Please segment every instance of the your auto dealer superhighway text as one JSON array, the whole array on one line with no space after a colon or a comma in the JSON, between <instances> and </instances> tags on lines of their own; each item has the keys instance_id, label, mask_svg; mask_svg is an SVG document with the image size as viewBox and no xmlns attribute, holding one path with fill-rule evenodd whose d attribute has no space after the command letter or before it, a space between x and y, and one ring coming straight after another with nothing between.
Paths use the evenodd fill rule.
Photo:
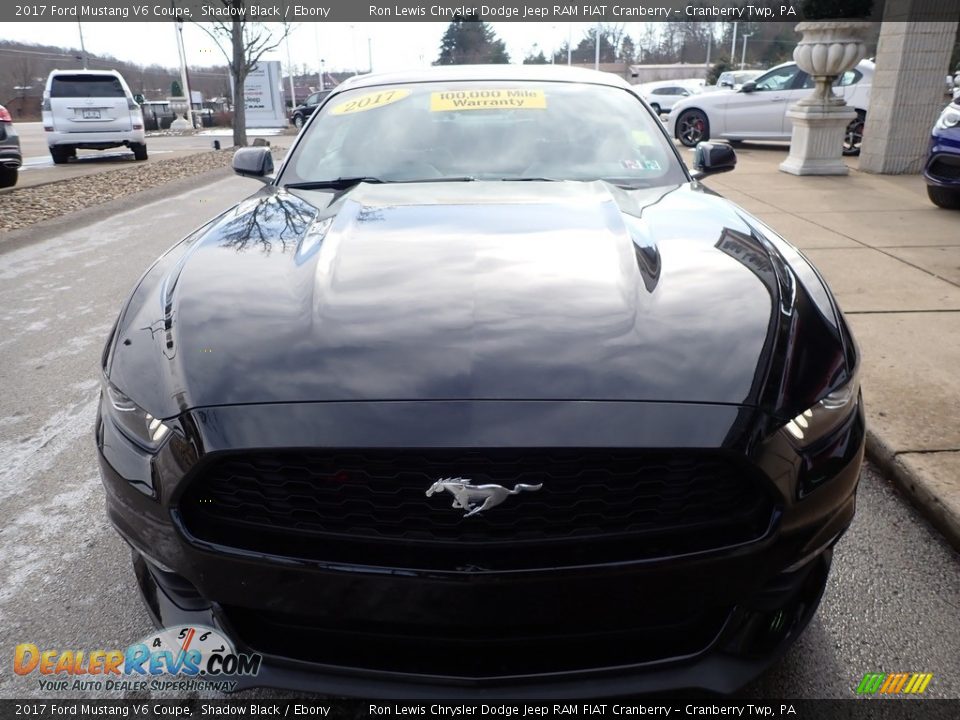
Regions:
<instances>
[{"instance_id":1,"label":"your auto dealer superhighway text","mask_svg":"<svg viewBox=\"0 0 960 720\"><path fill-rule=\"evenodd\" d=\"M779 705L779 714L774 706L749 704L739 705L692 704L672 706L668 705L638 704L555 704L551 705L473 704L388 705L370 704L368 708L370 716L445 716L455 718L466 716L507 717L531 718L569 715L588 716L654 716L667 717L673 714L680 716L731 716L735 717L754 716L768 717L796 714L792 705Z\"/></svg>"}]
</instances>

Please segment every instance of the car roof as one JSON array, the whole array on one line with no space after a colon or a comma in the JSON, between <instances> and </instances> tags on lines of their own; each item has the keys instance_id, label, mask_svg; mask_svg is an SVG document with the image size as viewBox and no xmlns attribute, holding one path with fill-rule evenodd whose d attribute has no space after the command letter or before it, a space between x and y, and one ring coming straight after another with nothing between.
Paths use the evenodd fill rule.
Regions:
<instances>
[{"instance_id":1,"label":"car roof","mask_svg":"<svg viewBox=\"0 0 960 720\"><path fill-rule=\"evenodd\" d=\"M441 66L404 71L358 75L344 81L335 90L341 90L397 84L442 81L469 81L510 80L552 82L587 83L626 88L632 88L623 78L613 74L583 68L560 65L522 65L488 64L484 65L465 65Z\"/></svg>"},{"instance_id":2,"label":"car roof","mask_svg":"<svg viewBox=\"0 0 960 720\"><path fill-rule=\"evenodd\" d=\"M62 74L75 75L100 75L116 77L120 76L119 72L115 70L103 70L81 69L55 69L50 72L50 76Z\"/></svg>"},{"instance_id":3,"label":"car roof","mask_svg":"<svg viewBox=\"0 0 960 720\"><path fill-rule=\"evenodd\" d=\"M656 89L662 87L686 87L690 84L699 82L703 82L697 78L678 78L675 79L652 81L633 86L638 89Z\"/></svg>"},{"instance_id":4,"label":"car roof","mask_svg":"<svg viewBox=\"0 0 960 720\"><path fill-rule=\"evenodd\" d=\"M875 63L867 59L862 59L855 67L859 70L863 71L864 70L871 72L875 69ZM775 70L780 68L797 64L796 62L791 60L771 67L760 72L764 74L772 70Z\"/></svg>"}]
</instances>

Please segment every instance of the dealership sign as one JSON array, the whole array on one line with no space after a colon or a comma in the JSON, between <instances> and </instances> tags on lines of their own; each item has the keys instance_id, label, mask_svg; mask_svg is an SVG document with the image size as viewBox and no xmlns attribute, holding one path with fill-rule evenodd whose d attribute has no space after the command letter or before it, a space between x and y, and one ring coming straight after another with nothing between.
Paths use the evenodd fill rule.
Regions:
<instances>
[{"instance_id":1,"label":"dealership sign","mask_svg":"<svg viewBox=\"0 0 960 720\"><path fill-rule=\"evenodd\" d=\"M246 127L253 128L287 127L287 120L283 98L281 75L281 63L277 61L261 61L249 73L244 84L244 92L246 116Z\"/></svg>"}]
</instances>

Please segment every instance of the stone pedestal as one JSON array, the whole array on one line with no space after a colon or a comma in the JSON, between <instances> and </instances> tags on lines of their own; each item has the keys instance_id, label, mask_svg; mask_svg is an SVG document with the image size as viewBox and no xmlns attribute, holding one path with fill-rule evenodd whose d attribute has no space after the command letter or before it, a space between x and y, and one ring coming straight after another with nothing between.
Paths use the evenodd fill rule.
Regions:
<instances>
[{"instance_id":1,"label":"stone pedestal","mask_svg":"<svg viewBox=\"0 0 960 720\"><path fill-rule=\"evenodd\" d=\"M789 157L779 166L781 171L796 175L846 175L849 170L842 157L844 139L847 126L856 116L855 110L844 105L833 104L811 105L798 104L787 111L786 116L792 120L793 128Z\"/></svg>"},{"instance_id":2,"label":"stone pedestal","mask_svg":"<svg viewBox=\"0 0 960 720\"><path fill-rule=\"evenodd\" d=\"M183 117L177 116L177 118L171 123L170 128L173 131L181 132L186 130L190 130L191 126L189 122Z\"/></svg>"}]
</instances>

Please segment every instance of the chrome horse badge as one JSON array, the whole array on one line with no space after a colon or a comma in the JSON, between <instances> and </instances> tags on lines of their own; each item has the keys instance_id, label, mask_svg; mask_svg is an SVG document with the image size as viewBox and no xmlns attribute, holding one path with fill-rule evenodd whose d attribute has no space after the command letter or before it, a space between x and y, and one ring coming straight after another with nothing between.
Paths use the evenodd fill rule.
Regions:
<instances>
[{"instance_id":1,"label":"chrome horse badge","mask_svg":"<svg viewBox=\"0 0 960 720\"><path fill-rule=\"evenodd\" d=\"M502 503L508 496L518 494L523 491L539 491L543 485L518 484L511 490L496 484L472 485L470 479L458 478L442 478L436 481L425 493L429 497L438 492L449 491L454 498L452 508L467 510L464 517L468 517L490 509Z\"/></svg>"}]
</instances>

